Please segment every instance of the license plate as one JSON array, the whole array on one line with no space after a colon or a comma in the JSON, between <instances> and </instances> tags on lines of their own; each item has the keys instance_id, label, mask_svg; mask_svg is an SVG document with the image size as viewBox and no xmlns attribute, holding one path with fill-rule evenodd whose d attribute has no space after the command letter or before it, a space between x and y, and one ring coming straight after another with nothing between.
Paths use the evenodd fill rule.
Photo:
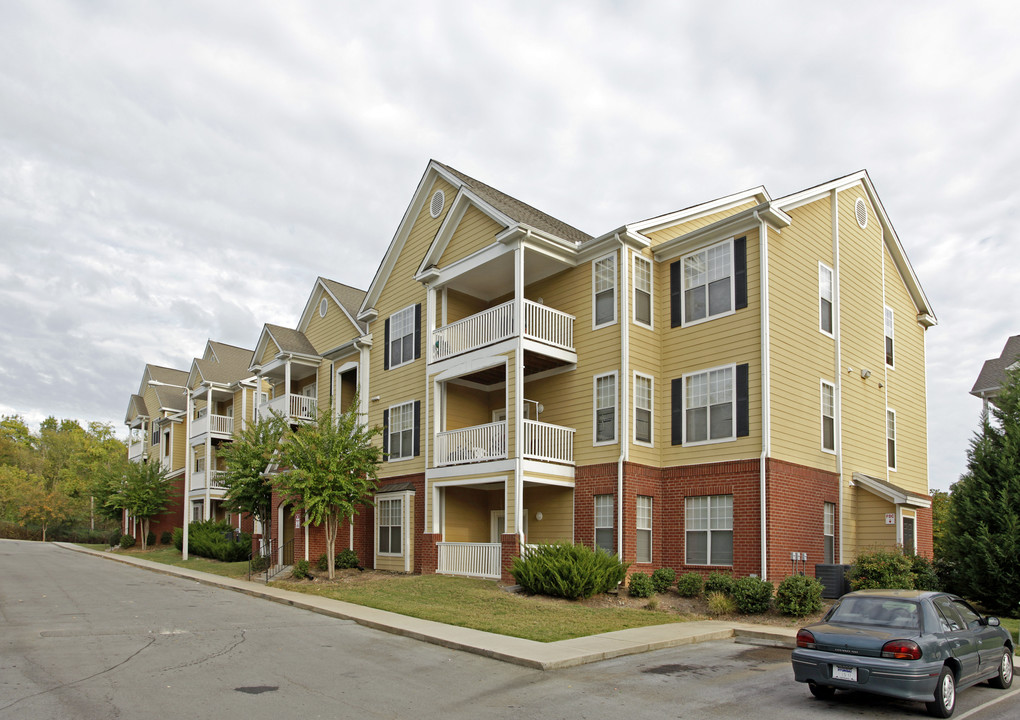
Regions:
<instances>
[{"instance_id":1,"label":"license plate","mask_svg":"<svg viewBox=\"0 0 1020 720\"><path fill-rule=\"evenodd\" d=\"M857 681L857 668L848 666L832 665L832 678L836 680L841 680L855 682Z\"/></svg>"}]
</instances>

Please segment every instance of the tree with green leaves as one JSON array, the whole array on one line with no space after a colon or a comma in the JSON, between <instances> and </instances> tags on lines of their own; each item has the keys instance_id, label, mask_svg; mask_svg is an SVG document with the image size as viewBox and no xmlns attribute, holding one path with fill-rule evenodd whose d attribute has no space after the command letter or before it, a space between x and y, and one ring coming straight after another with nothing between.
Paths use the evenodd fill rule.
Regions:
<instances>
[{"instance_id":1,"label":"tree with green leaves","mask_svg":"<svg viewBox=\"0 0 1020 720\"><path fill-rule=\"evenodd\" d=\"M47 488L45 480L41 477L9 465L2 465L0 469L0 504L21 524L37 523L42 529L42 541L46 541L47 530L54 524L66 519L72 512L71 504L65 494L57 487Z\"/></svg>"},{"instance_id":2,"label":"tree with green leaves","mask_svg":"<svg viewBox=\"0 0 1020 720\"><path fill-rule=\"evenodd\" d=\"M359 404L356 397L347 411L338 416L332 410L332 401L319 415L316 423L303 424L287 433L281 449L281 471L274 480L276 488L302 511L305 524L324 525L328 558L335 558L335 541L340 525L358 512L359 506L371 503L370 495L376 486L378 466L381 459L381 449L372 443L372 438L381 432L379 428L368 428L357 411ZM335 578L334 563L328 562L329 579Z\"/></svg>"},{"instance_id":3,"label":"tree with green leaves","mask_svg":"<svg viewBox=\"0 0 1020 720\"><path fill-rule=\"evenodd\" d=\"M220 446L219 455L225 460L226 470L218 477L226 490L222 505L229 511L249 514L260 523L263 529L262 548L269 548L271 540L268 534L271 523L273 485L266 473L267 466L271 463L274 454L279 452L282 438L289 427L280 415L274 414L258 418L247 424L243 431L231 442Z\"/></svg>"},{"instance_id":4,"label":"tree with green leaves","mask_svg":"<svg viewBox=\"0 0 1020 720\"><path fill-rule=\"evenodd\" d=\"M106 503L113 508L127 510L129 514L142 521L142 549L146 549L151 518L165 510L169 502L172 489L172 481L157 461L147 463L129 463L118 489L107 498Z\"/></svg>"},{"instance_id":5,"label":"tree with green leaves","mask_svg":"<svg viewBox=\"0 0 1020 720\"><path fill-rule=\"evenodd\" d=\"M1020 603L1020 369L1010 372L991 409L991 417L983 416L980 429L972 440L968 453L968 470L951 489L951 502L940 544L951 567L955 590L977 601L993 612L1016 617Z\"/></svg>"}]
</instances>

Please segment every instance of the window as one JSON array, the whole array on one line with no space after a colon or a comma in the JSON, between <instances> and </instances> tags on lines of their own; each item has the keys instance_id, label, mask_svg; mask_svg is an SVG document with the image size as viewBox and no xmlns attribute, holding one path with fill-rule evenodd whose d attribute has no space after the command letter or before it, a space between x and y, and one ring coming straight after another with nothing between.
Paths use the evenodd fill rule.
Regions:
<instances>
[{"instance_id":1,"label":"window","mask_svg":"<svg viewBox=\"0 0 1020 720\"><path fill-rule=\"evenodd\" d=\"M594 327L596 328L615 323L616 297L616 257L615 252L593 262Z\"/></svg>"},{"instance_id":2,"label":"window","mask_svg":"<svg viewBox=\"0 0 1020 720\"><path fill-rule=\"evenodd\" d=\"M386 368L391 369L413 361L418 355L417 328L419 324L420 305L412 305L393 314L386 320L386 349L387 357L383 359Z\"/></svg>"},{"instance_id":3,"label":"window","mask_svg":"<svg viewBox=\"0 0 1020 720\"><path fill-rule=\"evenodd\" d=\"M652 328L652 311L651 307L652 289L652 265L650 260L639 255L634 255L633 264L634 299L634 322Z\"/></svg>"},{"instance_id":4,"label":"window","mask_svg":"<svg viewBox=\"0 0 1020 720\"><path fill-rule=\"evenodd\" d=\"M653 378L635 373L634 380L634 442L652 444L653 402Z\"/></svg>"},{"instance_id":5,"label":"window","mask_svg":"<svg viewBox=\"0 0 1020 720\"><path fill-rule=\"evenodd\" d=\"M710 565L733 566L732 495L718 495L713 496L688 497L685 504L686 542L686 565Z\"/></svg>"},{"instance_id":6,"label":"window","mask_svg":"<svg viewBox=\"0 0 1020 720\"><path fill-rule=\"evenodd\" d=\"M896 418L895 411L887 409L887 459L888 467L891 471L896 469Z\"/></svg>"},{"instance_id":7,"label":"window","mask_svg":"<svg viewBox=\"0 0 1020 720\"><path fill-rule=\"evenodd\" d=\"M727 440L735 437L734 414L735 395L734 367L730 366L686 376L684 392L685 404L684 427L685 432L684 443L689 444Z\"/></svg>"},{"instance_id":8,"label":"window","mask_svg":"<svg viewBox=\"0 0 1020 720\"><path fill-rule=\"evenodd\" d=\"M828 451L835 451L835 389L833 385L825 381L821 381L821 431L822 449Z\"/></svg>"},{"instance_id":9,"label":"window","mask_svg":"<svg viewBox=\"0 0 1020 720\"><path fill-rule=\"evenodd\" d=\"M201 522L203 519L203 507L204 501L193 501L192 506L192 522Z\"/></svg>"},{"instance_id":10,"label":"window","mask_svg":"<svg viewBox=\"0 0 1020 720\"><path fill-rule=\"evenodd\" d=\"M411 402L390 407L384 415L385 436L386 446L383 451L387 453L387 459L391 461L411 458L415 455L414 444L414 433L416 421L415 403Z\"/></svg>"},{"instance_id":11,"label":"window","mask_svg":"<svg viewBox=\"0 0 1020 720\"><path fill-rule=\"evenodd\" d=\"M194 461L194 472L205 472L205 457L196 457Z\"/></svg>"},{"instance_id":12,"label":"window","mask_svg":"<svg viewBox=\"0 0 1020 720\"><path fill-rule=\"evenodd\" d=\"M597 376L594 379L595 433L595 444L615 443L616 439L616 415L617 395L616 384L617 376L615 372Z\"/></svg>"},{"instance_id":13,"label":"window","mask_svg":"<svg viewBox=\"0 0 1020 720\"><path fill-rule=\"evenodd\" d=\"M319 308L319 313L320 317L325 317L328 308L328 304L327 300L324 296L321 300Z\"/></svg>"},{"instance_id":14,"label":"window","mask_svg":"<svg viewBox=\"0 0 1020 720\"><path fill-rule=\"evenodd\" d=\"M611 554L615 553L613 532L614 522L614 499L612 494L594 495L595 511L595 544L597 548L601 548Z\"/></svg>"},{"instance_id":15,"label":"window","mask_svg":"<svg viewBox=\"0 0 1020 720\"><path fill-rule=\"evenodd\" d=\"M884 314L885 350L885 364L891 367L894 365L894 313L892 308L884 307Z\"/></svg>"},{"instance_id":16,"label":"window","mask_svg":"<svg viewBox=\"0 0 1020 720\"><path fill-rule=\"evenodd\" d=\"M733 286L733 241L728 241L699 251L683 258L683 293L682 297L684 323L690 323L729 313L734 309Z\"/></svg>"},{"instance_id":17,"label":"window","mask_svg":"<svg viewBox=\"0 0 1020 720\"><path fill-rule=\"evenodd\" d=\"M151 433L151 437L150 446L159 446L159 441L160 435L158 427L153 426Z\"/></svg>"},{"instance_id":18,"label":"window","mask_svg":"<svg viewBox=\"0 0 1020 720\"><path fill-rule=\"evenodd\" d=\"M902 516L902 546L904 555L914 555L916 551L915 534L915 517Z\"/></svg>"},{"instance_id":19,"label":"window","mask_svg":"<svg viewBox=\"0 0 1020 720\"><path fill-rule=\"evenodd\" d=\"M820 330L824 333L831 335L833 334L833 273L832 269L819 262L819 300Z\"/></svg>"},{"instance_id":20,"label":"window","mask_svg":"<svg viewBox=\"0 0 1020 720\"><path fill-rule=\"evenodd\" d=\"M170 439L170 432L168 429L163 435L163 456L169 459L171 446Z\"/></svg>"},{"instance_id":21,"label":"window","mask_svg":"<svg viewBox=\"0 0 1020 720\"><path fill-rule=\"evenodd\" d=\"M835 504L826 502L824 506L823 532L824 540L824 563L831 564L835 562Z\"/></svg>"},{"instance_id":22,"label":"window","mask_svg":"<svg viewBox=\"0 0 1020 720\"><path fill-rule=\"evenodd\" d=\"M402 497L377 500L378 516L378 553L382 555L398 555L402 554L401 532L402 528Z\"/></svg>"},{"instance_id":23,"label":"window","mask_svg":"<svg viewBox=\"0 0 1020 720\"><path fill-rule=\"evenodd\" d=\"M636 512L636 563L650 563L652 559L652 497L638 495L637 499Z\"/></svg>"}]
</instances>

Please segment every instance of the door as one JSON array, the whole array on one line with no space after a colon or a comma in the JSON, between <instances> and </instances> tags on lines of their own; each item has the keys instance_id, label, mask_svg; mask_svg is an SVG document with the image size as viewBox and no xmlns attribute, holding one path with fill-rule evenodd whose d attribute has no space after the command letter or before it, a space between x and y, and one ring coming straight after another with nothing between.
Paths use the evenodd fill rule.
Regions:
<instances>
[{"instance_id":1,"label":"door","mask_svg":"<svg viewBox=\"0 0 1020 720\"><path fill-rule=\"evenodd\" d=\"M902 516L902 541L903 551L905 555L914 555L916 551L915 536L915 517Z\"/></svg>"},{"instance_id":2,"label":"door","mask_svg":"<svg viewBox=\"0 0 1020 720\"><path fill-rule=\"evenodd\" d=\"M295 518L292 505L287 505L283 508L282 517L281 539L282 544L281 561L282 565L294 565L294 544Z\"/></svg>"},{"instance_id":3,"label":"door","mask_svg":"<svg viewBox=\"0 0 1020 720\"><path fill-rule=\"evenodd\" d=\"M501 510L491 511L490 532L490 542L495 543L500 543L502 534L505 534L505 513ZM526 543L528 530L528 509L523 509L524 525L524 534Z\"/></svg>"}]
</instances>

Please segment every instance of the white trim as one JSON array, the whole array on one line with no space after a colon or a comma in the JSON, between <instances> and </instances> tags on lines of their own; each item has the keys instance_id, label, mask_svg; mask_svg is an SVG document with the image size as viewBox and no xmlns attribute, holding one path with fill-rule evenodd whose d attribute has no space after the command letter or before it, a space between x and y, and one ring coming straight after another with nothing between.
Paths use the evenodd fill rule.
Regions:
<instances>
[{"instance_id":1,"label":"white trim","mask_svg":"<svg viewBox=\"0 0 1020 720\"><path fill-rule=\"evenodd\" d=\"M631 271L633 280L632 285L633 291L635 295L631 317L633 323L650 330L654 330L655 309L654 278L654 262L637 251L632 254ZM648 266L648 274L649 286L647 292L649 296L649 322L645 323L637 319L636 314L637 309L636 294L639 290L637 283L637 265L640 260Z\"/></svg>"},{"instance_id":2,"label":"white trim","mask_svg":"<svg viewBox=\"0 0 1020 720\"><path fill-rule=\"evenodd\" d=\"M374 543L375 555L378 557L400 557L404 555L404 550L407 544L406 537L407 533L406 530L404 501L408 491L403 492L389 493L377 493L375 497L377 512L374 513L375 517L375 532ZM380 518L381 514L378 510L383 502L394 502L398 500L401 504L400 511L400 529L401 533L400 550L397 552L381 552L379 548L379 538ZM394 527L391 525L386 525L386 527Z\"/></svg>"},{"instance_id":3,"label":"white trim","mask_svg":"<svg viewBox=\"0 0 1020 720\"><path fill-rule=\"evenodd\" d=\"M413 449L413 442L414 426L416 418L414 418L414 400L404 402L392 405L387 408L387 427L385 428L387 453L386 462L400 462L410 460L414 458ZM394 412L394 408L402 408L409 405L411 409L411 431L412 435L411 446L411 454L394 457L392 453L393 448L392 435ZM399 432L406 432L406 429L402 428Z\"/></svg>"},{"instance_id":4,"label":"white trim","mask_svg":"<svg viewBox=\"0 0 1020 720\"><path fill-rule=\"evenodd\" d=\"M680 310L681 326L690 327L706 322L731 315L736 312L735 303L735 269L734 245L735 235L730 238L704 246L680 256L677 261L681 263L680 270ZM710 314L708 288L709 282L706 276L705 289L705 317L688 321L686 317L686 276L683 263L689 258L700 253L722 246L727 244L729 248L729 268L730 310L716 314Z\"/></svg>"},{"instance_id":5,"label":"white trim","mask_svg":"<svg viewBox=\"0 0 1020 720\"><path fill-rule=\"evenodd\" d=\"M600 329L614 325L618 322L619 276L619 260L617 250L595 258L591 262L592 274L591 290L592 330ZM611 320L598 324L596 300L597 294L596 288L597 276L596 268L598 263L611 258L613 265L613 285L612 289L613 297L613 315Z\"/></svg>"},{"instance_id":6,"label":"white trim","mask_svg":"<svg viewBox=\"0 0 1020 720\"><path fill-rule=\"evenodd\" d=\"M593 404L592 408L593 430L593 446L598 446L611 445L617 443L619 439L620 402L619 401L620 392L619 383L619 372L615 370L614 371L603 373L593 376ZM614 399L614 422L613 439L598 441L598 381L603 378L609 377L612 376L614 385L613 391Z\"/></svg>"},{"instance_id":7,"label":"white trim","mask_svg":"<svg viewBox=\"0 0 1020 720\"><path fill-rule=\"evenodd\" d=\"M736 363L734 363L682 374L683 392L682 425L684 446L690 447L727 442L732 442L736 440L737 410L736 406L737 390ZM687 419L687 410L690 394L687 385L687 378L705 374L724 369L730 369L732 376L732 396L731 400L732 408L731 418L732 422L732 433L729 437L713 439L708 438L711 424L706 413L706 439L701 441L691 441L687 439L688 426ZM710 406L706 405L706 410Z\"/></svg>"},{"instance_id":8,"label":"white trim","mask_svg":"<svg viewBox=\"0 0 1020 720\"><path fill-rule=\"evenodd\" d=\"M834 383L829 382L824 379L820 379L820 442L820 446L822 451L829 454L836 454L836 392ZM827 416L825 414L825 390L827 386L832 391L832 408L833 438L832 436L833 448L825 448L825 426L824 421Z\"/></svg>"},{"instance_id":9,"label":"white trim","mask_svg":"<svg viewBox=\"0 0 1020 720\"><path fill-rule=\"evenodd\" d=\"M654 534L653 530L654 526L654 497L650 495L643 495L637 494L635 500L635 564L649 564L653 562L654 558L654 550L653 546ZM637 557L637 542L638 532L648 531L649 537L648 550L649 554L647 560L642 560ZM641 528L639 524L640 513L639 512L639 506L641 498L647 498L649 502L648 524L648 528Z\"/></svg>"},{"instance_id":10,"label":"white trim","mask_svg":"<svg viewBox=\"0 0 1020 720\"><path fill-rule=\"evenodd\" d=\"M415 353L414 349L420 347L421 341L415 325L415 313L416 303L414 303L390 314L387 318L389 322L389 337L386 342L387 346L384 350L388 359L388 370L393 370L409 364L415 361ZM401 342L401 362L397 364L393 364L393 354L390 348L395 339L393 318L404 313L409 313L411 319L410 322L412 341L412 351L411 356L408 360L403 357L403 339L407 337L408 333L400 334Z\"/></svg>"},{"instance_id":11,"label":"white trim","mask_svg":"<svg viewBox=\"0 0 1020 720\"><path fill-rule=\"evenodd\" d=\"M821 333L831 338L834 338L835 322L835 305L834 301L835 291L835 277L833 269L823 262L819 261L818 266L819 271L818 282L818 328ZM827 332L822 325L822 300L823 300L821 283L823 271L828 271L830 296L828 299L830 306L830 327L833 329Z\"/></svg>"},{"instance_id":12,"label":"white trim","mask_svg":"<svg viewBox=\"0 0 1020 720\"><path fill-rule=\"evenodd\" d=\"M763 185L756 187L660 216L626 225L627 231L645 234L651 233L682 221L689 222L708 215L722 212L748 202L769 202L771 198Z\"/></svg>"},{"instance_id":13,"label":"white trim","mask_svg":"<svg viewBox=\"0 0 1020 720\"><path fill-rule=\"evenodd\" d=\"M883 356L885 359L884 366L895 371L896 344L895 333L895 312L893 308L884 304L883 313ZM892 358L893 362L888 362L888 354L885 347L885 342L887 338L892 341ZM886 329L886 322L887 314L891 322L890 326Z\"/></svg>"},{"instance_id":14,"label":"white trim","mask_svg":"<svg viewBox=\"0 0 1020 720\"><path fill-rule=\"evenodd\" d=\"M898 464L899 451L898 442L898 431L897 426L896 411L887 406L886 411L885 431L884 435L886 442L887 468L888 472L896 472ZM890 465L889 460L888 444L890 439L889 434L889 415L892 414L892 425L893 435L891 439L893 443L893 448L895 457L893 458L894 462Z\"/></svg>"},{"instance_id":15,"label":"white trim","mask_svg":"<svg viewBox=\"0 0 1020 720\"><path fill-rule=\"evenodd\" d=\"M633 418L634 436L632 439L634 444L646 447L654 447L655 433L655 381L653 376L637 371L633 371ZM638 440L637 433L638 389L637 390L638 378L649 380L649 397L650 407L647 408L650 414L649 429L649 435L650 439L647 441Z\"/></svg>"},{"instance_id":16,"label":"white trim","mask_svg":"<svg viewBox=\"0 0 1020 720\"><path fill-rule=\"evenodd\" d=\"M696 567L733 567L736 556L737 545L735 540L734 521L735 504L732 492L712 495L689 495L684 497L684 565ZM712 528L712 497L729 497L729 520L730 524L728 531L731 535L731 560L729 564L712 563L712 532L726 532L727 528ZM707 537L705 563L696 563L688 562L688 547L687 536L688 532L705 532ZM691 499L706 498L708 503L707 528L690 529L688 525L690 518L688 503Z\"/></svg>"},{"instance_id":17,"label":"white trim","mask_svg":"<svg viewBox=\"0 0 1020 720\"><path fill-rule=\"evenodd\" d=\"M593 508L593 533L592 540L595 548L601 547L598 543L598 530L603 529L611 529L615 537L616 533L616 516L615 509L618 501L613 493L599 493L592 496ZM614 509L609 514L612 524L608 526L604 525L598 525L599 516L598 509L598 499L608 497ZM610 542L609 552L612 552L615 543Z\"/></svg>"}]
</instances>

